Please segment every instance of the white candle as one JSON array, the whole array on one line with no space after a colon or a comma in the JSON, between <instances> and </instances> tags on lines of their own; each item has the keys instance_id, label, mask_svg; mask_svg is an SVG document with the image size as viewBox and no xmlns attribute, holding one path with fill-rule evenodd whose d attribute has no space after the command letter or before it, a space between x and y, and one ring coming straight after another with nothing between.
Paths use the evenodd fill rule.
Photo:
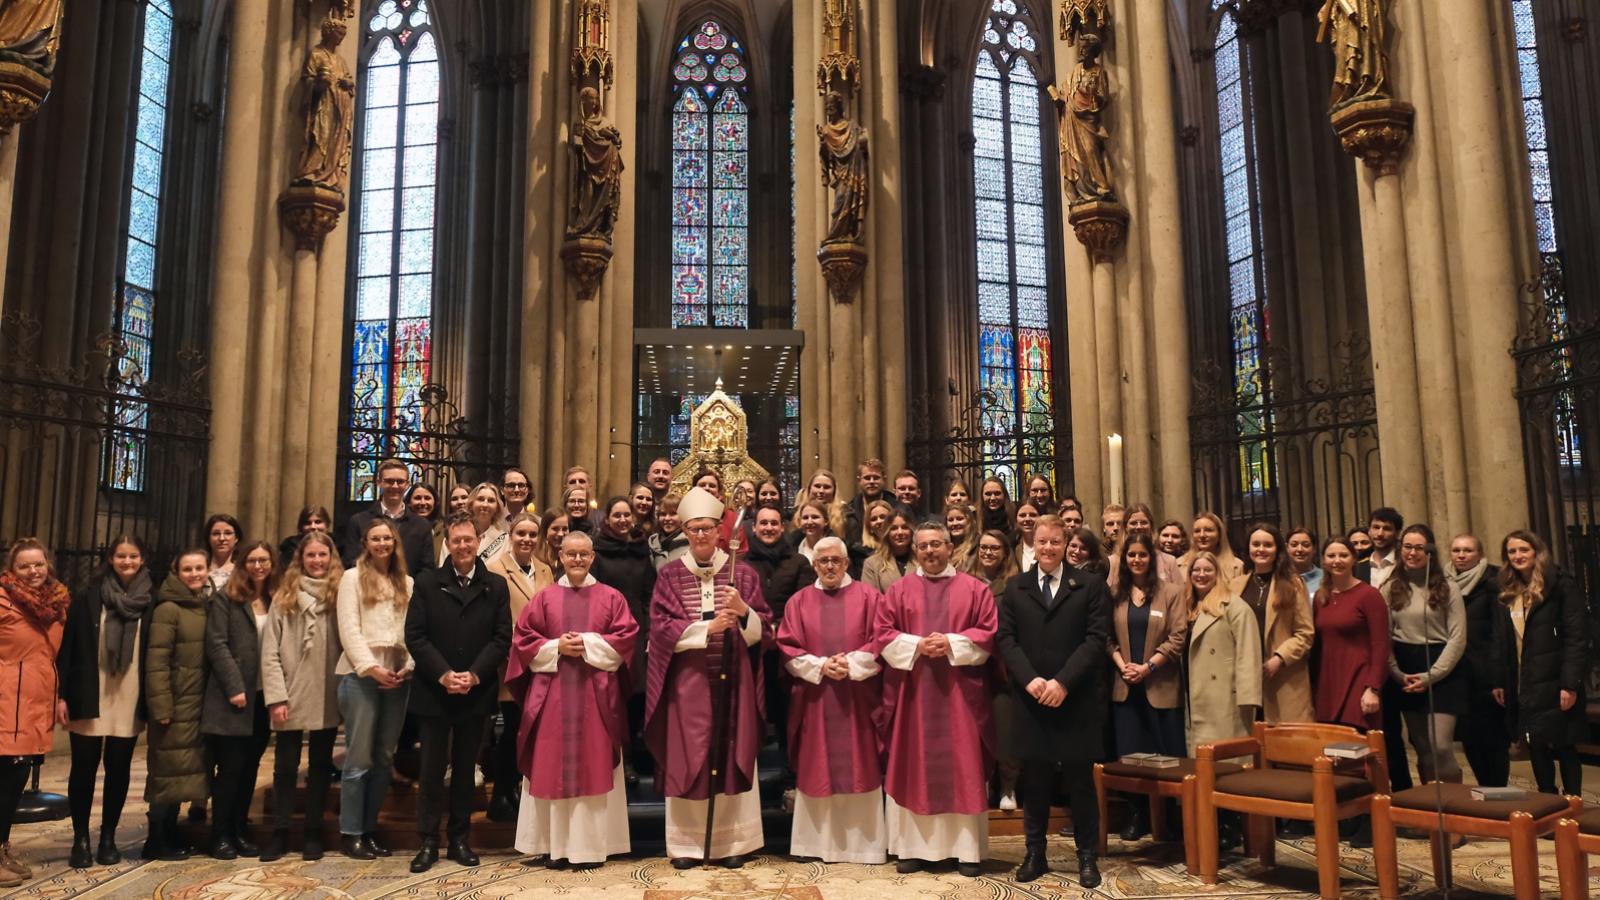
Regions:
<instances>
[{"instance_id":1,"label":"white candle","mask_svg":"<svg viewBox=\"0 0 1600 900\"><path fill-rule=\"evenodd\" d=\"M1109 478L1109 503L1121 505L1124 501L1123 464L1123 439L1120 434L1114 433L1108 436Z\"/></svg>"}]
</instances>

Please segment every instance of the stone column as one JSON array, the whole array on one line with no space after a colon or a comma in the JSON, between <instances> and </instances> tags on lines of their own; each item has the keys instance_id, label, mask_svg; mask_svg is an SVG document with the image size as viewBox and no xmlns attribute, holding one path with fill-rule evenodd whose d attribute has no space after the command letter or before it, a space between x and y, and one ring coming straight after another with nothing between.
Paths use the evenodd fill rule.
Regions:
<instances>
[{"instance_id":1,"label":"stone column","mask_svg":"<svg viewBox=\"0 0 1600 900\"><path fill-rule=\"evenodd\" d=\"M10 136L0 139L0 314L5 311L5 276L10 244L10 235L19 137L14 131Z\"/></svg>"}]
</instances>

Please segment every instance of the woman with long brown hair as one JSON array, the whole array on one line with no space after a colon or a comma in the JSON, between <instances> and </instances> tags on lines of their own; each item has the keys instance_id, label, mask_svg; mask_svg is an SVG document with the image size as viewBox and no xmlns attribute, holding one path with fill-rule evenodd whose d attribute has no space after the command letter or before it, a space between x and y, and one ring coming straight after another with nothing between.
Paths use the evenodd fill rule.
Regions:
<instances>
[{"instance_id":1,"label":"woman with long brown hair","mask_svg":"<svg viewBox=\"0 0 1600 900\"><path fill-rule=\"evenodd\" d=\"M1588 616L1583 596L1574 580L1556 567L1542 538L1528 530L1510 532L1501 544L1505 565L1500 572L1500 613L1496 618L1495 635L1499 653L1499 686L1492 691L1496 701L1506 707L1513 733L1526 737L1537 787L1543 793L1556 793L1556 769L1559 764L1563 793L1581 796L1582 768L1576 745L1588 732L1584 687L1587 676Z\"/></svg>"},{"instance_id":2,"label":"woman with long brown hair","mask_svg":"<svg viewBox=\"0 0 1600 900\"><path fill-rule=\"evenodd\" d=\"M1317 635L1314 711L1318 722L1347 725L1365 730L1378 728L1391 655L1389 613L1382 595L1366 581L1354 575L1356 552L1347 539L1336 535L1323 545L1321 556L1324 575L1313 602L1315 631Z\"/></svg>"},{"instance_id":3,"label":"woman with long brown hair","mask_svg":"<svg viewBox=\"0 0 1600 900\"><path fill-rule=\"evenodd\" d=\"M1264 718L1268 723L1314 721L1314 710L1309 674L1309 655L1314 641L1314 626L1303 582L1295 572L1278 528L1270 523L1258 523L1249 534L1250 571L1231 580L1229 587L1254 613L1262 640ZM1200 534L1199 527L1203 517L1196 520L1196 536Z\"/></svg>"},{"instance_id":4,"label":"woman with long brown hair","mask_svg":"<svg viewBox=\"0 0 1600 900\"><path fill-rule=\"evenodd\" d=\"M1453 751L1455 720L1467 712L1468 680L1458 666L1466 650L1467 629L1463 599L1440 565L1432 532L1426 525L1414 524L1405 528L1399 539L1399 566L1382 587L1389 612L1391 643L1388 690L1384 699L1400 713L1416 755L1421 781L1460 782L1462 773Z\"/></svg>"},{"instance_id":5,"label":"woman with long brown hair","mask_svg":"<svg viewBox=\"0 0 1600 900\"><path fill-rule=\"evenodd\" d=\"M260 856L265 863L280 858L287 852L288 834L295 805L295 790L303 745L309 745L302 859L313 861L323 856L322 826L334 742L340 721L335 673L342 653L336 617L337 591L344 575L337 550L328 535L314 533L306 535L277 588L263 633L261 662L264 693L272 730L276 733L274 772L274 834Z\"/></svg>"},{"instance_id":6,"label":"woman with long brown hair","mask_svg":"<svg viewBox=\"0 0 1600 900\"><path fill-rule=\"evenodd\" d=\"M404 556L401 536L387 519L377 517L368 524L354 568L344 571L337 580L336 615L341 654L333 673L338 679L336 699L345 728L346 752L340 778L339 828L343 854L353 859L370 859L391 854L375 837L378 814L392 777L392 765L404 720L414 663L404 641L404 624L413 584Z\"/></svg>"},{"instance_id":7,"label":"woman with long brown hair","mask_svg":"<svg viewBox=\"0 0 1600 900\"><path fill-rule=\"evenodd\" d=\"M261 851L250 841L245 822L259 766L270 733L268 717L261 691L260 648L262 632L277 579L277 559L269 545L258 540L241 548L239 564L222 591L213 593L207 603L205 648L209 671L201 719L202 731L210 739L217 767L212 789L214 804L210 856L223 860L255 856Z\"/></svg>"},{"instance_id":8,"label":"woman with long brown hair","mask_svg":"<svg viewBox=\"0 0 1600 900\"><path fill-rule=\"evenodd\" d=\"M909 509L900 508L890 517L883 542L875 553L864 562L861 581L883 593L915 566L912 545L913 530L915 526L914 515Z\"/></svg>"}]
</instances>

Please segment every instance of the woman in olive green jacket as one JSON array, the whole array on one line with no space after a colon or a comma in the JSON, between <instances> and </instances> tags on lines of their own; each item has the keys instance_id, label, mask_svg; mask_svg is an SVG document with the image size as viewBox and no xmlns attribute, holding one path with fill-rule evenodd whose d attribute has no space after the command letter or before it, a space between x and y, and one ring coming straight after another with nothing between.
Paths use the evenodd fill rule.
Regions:
<instances>
[{"instance_id":1,"label":"woman in olive green jacket","mask_svg":"<svg viewBox=\"0 0 1600 900\"><path fill-rule=\"evenodd\" d=\"M145 797L149 805L149 835L143 854L145 859L185 859L191 852L178 829L178 810L181 802L206 800L208 789L201 725L205 678L205 647L206 602L211 592L208 554L201 549L181 553L159 592L159 599L151 620L149 644L145 657L145 698L149 732L148 742L149 758Z\"/></svg>"}]
</instances>

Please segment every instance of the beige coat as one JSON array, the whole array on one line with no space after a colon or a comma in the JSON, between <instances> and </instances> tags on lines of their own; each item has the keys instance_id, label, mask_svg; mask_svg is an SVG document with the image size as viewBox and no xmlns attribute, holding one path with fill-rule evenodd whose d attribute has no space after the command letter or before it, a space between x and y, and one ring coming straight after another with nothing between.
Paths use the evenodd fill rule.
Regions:
<instances>
[{"instance_id":1,"label":"beige coat","mask_svg":"<svg viewBox=\"0 0 1600 900\"><path fill-rule=\"evenodd\" d=\"M898 567L892 560L886 560L875 553L864 561L860 580L881 593L886 593L889 587L903 576ZM915 567L915 563L908 563L905 575L911 573Z\"/></svg>"},{"instance_id":2,"label":"beige coat","mask_svg":"<svg viewBox=\"0 0 1600 900\"><path fill-rule=\"evenodd\" d=\"M507 548L488 561L486 565L489 571L502 576L507 582L512 623L514 628L524 609L534 596L554 583L555 578L550 567L535 557L533 560L534 575L531 581L516 560L511 548ZM513 699L503 680L499 692L499 700L506 703Z\"/></svg>"},{"instance_id":3,"label":"beige coat","mask_svg":"<svg viewBox=\"0 0 1600 900\"><path fill-rule=\"evenodd\" d=\"M1260 642L1253 612L1240 598L1232 597L1224 602L1222 616L1214 617L1200 610L1187 633L1188 711L1187 730L1188 752L1192 756L1201 744L1250 735L1252 730L1255 710L1262 703L1262 678Z\"/></svg>"},{"instance_id":4,"label":"beige coat","mask_svg":"<svg viewBox=\"0 0 1600 900\"><path fill-rule=\"evenodd\" d=\"M1187 637L1188 623L1182 589L1176 584L1158 581L1153 595L1147 599L1150 609L1150 618L1146 630L1142 659L1147 662L1159 651L1164 663L1142 681L1150 706L1159 709L1177 709L1180 704L1180 665ZM1113 610L1113 630L1107 650L1114 662L1119 652L1127 662L1128 630L1129 603L1117 602ZM1119 673L1114 672L1112 682L1112 702L1125 702L1128 697L1128 686Z\"/></svg>"},{"instance_id":5,"label":"beige coat","mask_svg":"<svg viewBox=\"0 0 1600 900\"><path fill-rule=\"evenodd\" d=\"M335 672L342 653L338 630L336 607L332 604L316 615L311 614L311 598L301 589L295 613L287 613L274 602L262 634L261 665L264 700L268 707L287 702L289 711L287 723L271 725L273 731L307 731L337 727L340 723ZM308 647L307 637L308 629L311 633Z\"/></svg>"},{"instance_id":6,"label":"beige coat","mask_svg":"<svg viewBox=\"0 0 1600 900\"><path fill-rule=\"evenodd\" d=\"M1309 673L1309 658L1314 640L1314 628L1303 580L1292 576L1287 580L1295 596L1286 611L1280 611L1276 602L1276 582L1268 589L1264 661L1275 654L1283 660L1283 665L1277 675L1263 684L1263 717L1267 723L1315 721L1314 702ZM1230 582L1229 587L1234 595L1241 595L1249 575L1241 575Z\"/></svg>"}]
</instances>

